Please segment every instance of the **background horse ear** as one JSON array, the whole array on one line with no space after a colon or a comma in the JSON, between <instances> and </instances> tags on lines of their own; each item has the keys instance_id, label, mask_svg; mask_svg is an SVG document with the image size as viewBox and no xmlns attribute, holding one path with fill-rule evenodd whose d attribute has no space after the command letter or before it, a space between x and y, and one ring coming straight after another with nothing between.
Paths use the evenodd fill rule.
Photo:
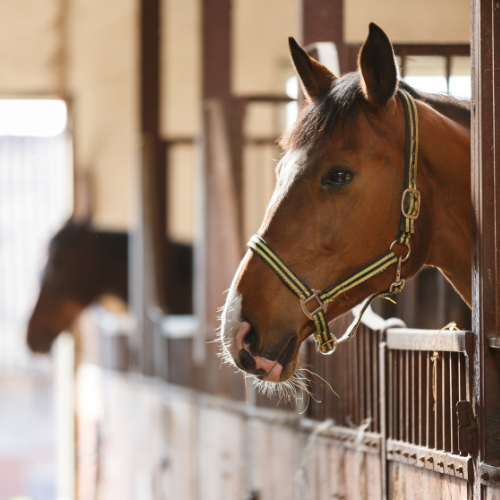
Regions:
<instances>
[{"instance_id":1,"label":"background horse ear","mask_svg":"<svg viewBox=\"0 0 500 500\"><path fill-rule=\"evenodd\" d=\"M336 78L329 69L308 55L306 51L300 47L293 37L289 37L289 44L292 61L296 70L302 90L305 96L309 101L313 101L323 90L330 87L332 83Z\"/></svg>"},{"instance_id":2,"label":"background horse ear","mask_svg":"<svg viewBox=\"0 0 500 500\"><path fill-rule=\"evenodd\" d=\"M394 55L393 48L387 36L382 29L373 23L370 23L368 36L359 53L358 62L362 78L362 89L369 103L374 107L378 107L386 104L390 98L394 95L397 89L398 71Z\"/></svg>"}]
</instances>

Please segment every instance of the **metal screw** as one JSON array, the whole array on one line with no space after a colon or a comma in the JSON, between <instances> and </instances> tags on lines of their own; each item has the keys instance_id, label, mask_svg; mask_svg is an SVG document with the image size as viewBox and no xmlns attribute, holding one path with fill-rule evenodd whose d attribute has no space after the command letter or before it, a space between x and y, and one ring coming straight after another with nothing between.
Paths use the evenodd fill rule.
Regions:
<instances>
[{"instance_id":1,"label":"metal screw","mask_svg":"<svg viewBox=\"0 0 500 500\"><path fill-rule=\"evenodd\" d=\"M427 460L429 463L433 463L433 457L428 457Z\"/></svg>"},{"instance_id":2,"label":"metal screw","mask_svg":"<svg viewBox=\"0 0 500 500\"><path fill-rule=\"evenodd\" d=\"M463 473L463 468L460 466L456 468L456 471L459 473Z\"/></svg>"},{"instance_id":3,"label":"metal screw","mask_svg":"<svg viewBox=\"0 0 500 500\"><path fill-rule=\"evenodd\" d=\"M395 451L396 454L400 454L402 452L398 449L396 450Z\"/></svg>"},{"instance_id":4,"label":"metal screw","mask_svg":"<svg viewBox=\"0 0 500 500\"><path fill-rule=\"evenodd\" d=\"M443 461L438 461L436 465L440 467L443 467L444 466Z\"/></svg>"},{"instance_id":5,"label":"metal screw","mask_svg":"<svg viewBox=\"0 0 500 500\"><path fill-rule=\"evenodd\" d=\"M416 459L416 454L412 454L410 457L410 458L415 459Z\"/></svg>"},{"instance_id":6,"label":"metal screw","mask_svg":"<svg viewBox=\"0 0 500 500\"><path fill-rule=\"evenodd\" d=\"M424 463L425 461L425 457L423 456L419 458L420 461Z\"/></svg>"},{"instance_id":7,"label":"metal screw","mask_svg":"<svg viewBox=\"0 0 500 500\"><path fill-rule=\"evenodd\" d=\"M447 466L449 469L453 469L454 468L454 464L452 463L448 464Z\"/></svg>"},{"instance_id":8,"label":"metal screw","mask_svg":"<svg viewBox=\"0 0 500 500\"><path fill-rule=\"evenodd\" d=\"M403 455L406 459L407 458L409 457L409 453L408 452L404 452Z\"/></svg>"},{"instance_id":9,"label":"metal screw","mask_svg":"<svg viewBox=\"0 0 500 500\"><path fill-rule=\"evenodd\" d=\"M483 473L481 477L481 479L486 480L490 479L489 478L489 474L487 473Z\"/></svg>"}]
</instances>

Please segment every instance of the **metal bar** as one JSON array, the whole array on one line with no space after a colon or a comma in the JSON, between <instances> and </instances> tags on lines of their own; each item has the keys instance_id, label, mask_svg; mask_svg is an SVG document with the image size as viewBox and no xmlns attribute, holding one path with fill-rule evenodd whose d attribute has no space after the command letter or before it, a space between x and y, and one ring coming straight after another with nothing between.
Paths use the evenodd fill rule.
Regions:
<instances>
[{"instance_id":1,"label":"metal bar","mask_svg":"<svg viewBox=\"0 0 500 500\"><path fill-rule=\"evenodd\" d=\"M392 372L391 367L392 353L387 351L386 342L379 342L378 359L380 379L379 391L380 395L380 418L381 446L381 483L382 491L381 500L387 500L388 495L387 488L388 481L387 468L387 452L386 447L387 439L391 431L389 422L389 430L387 427L387 417L386 412L387 408L386 399L387 395L386 390L389 386L389 398L391 398L391 378ZM391 419L392 408L389 402L389 419ZM389 366L386 365L387 360L389 360Z\"/></svg>"},{"instance_id":2,"label":"metal bar","mask_svg":"<svg viewBox=\"0 0 500 500\"><path fill-rule=\"evenodd\" d=\"M361 332L361 336L357 336L357 350L358 356L359 378L359 420L356 425L361 425L363 421L366 417L365 400L365 370L364 347L363 336L364 332Z\"/></svg>"},{"instance_id":3,"label":"metal bar","mask_svg":"<svg viewBox=\"0 0 500 500\"><path fill-rule=\"evenodd\" d=\"M418 418L418 444L422 446L424 442L423 429L423 412L422 389L422 352L418 352Z\"/></svg>"},{"instance_id":4,"label":"metal bar","mask_svg":"<svg viewBox=\"0 0 500 500\"><path fill-rule=\"evenodd\" d=\"M441 351L466 352L475 335L471 332L465 331L431 330L410 329L402 328L392 328L387 331L387 341L388 349L400 350Z\"/></svg>"},{"instance_id":5,"label":"metal bar","mask_svg":"<svg viewBox=\"0 0 500 500\"><path fill-rule=\"evenodd\" d=\"M380 382L379 372L382 368L380 364L380 359L378 355L378 346L380 342L379 339L380 335L377 331L376 334L371 336L372 342L372 346L373 366L372 370L373 384L373 431L380 432L380 408L379 393L378 389Z\"/></svg>"},{"instance_id":6,"label":"metal bar","mask_svg":"<svg viewBox=\"0 0 500 500\"><path fill-rule=\"evenodd\" d=\"M443 358L442 377L442 388L443 392L442 394L443 410L442 414L443 428L443 450L452 452L452 445L450 441L450 431L449 427L451 415L455 411L451 411L451 407L452 401L450 397L450 393L451 389L450 385L451 363L451 353L442 353Z\"/></svg>"},{"instance_id":7,"label":"metal bar","mask_svg":"<svg viewBox=\"0 0 500 500\"><path fill-rule=\"evenodd\" d=\"M357 336L354 340L352 348L353 350L353 382L354 392L353 396L354 416L354 421L355 425L360 425L359 398L359 381L358 358L358 347Z\"/></svg>"},{"instance_id":8,"label":"metal bar","mask_svg":"<svg viewBox=\"0 0 500 500\"><path fill-rule=\"evenodd\" d=\"M366 369L365 373L366 377L365 385L366 389L366 417L371 419L369 430L374 431L373 412L373 402L371 386L372 380L370 368L374 363L370 351L370 342L371 338L370 334L371 332L364 326L364 335L365 355Z\"/></svg>"},{"instance_id":9,"label":"metal bar","mask_svg":"<svg viewBox=\"0 0 500 500\"><path fill-rule=\"evenodd\" d=\"M404 422L404 414L403 410L404 400L404 388L403 384L404 376L404 369L403 352L398 350L399 368L399 402L398 406L399 410L399 439L404 441L404 429L405 431Z\"/></svg>"},{"instance_id":10,"label":"metal bar","mask_svg":"<svg viewBox=\"0 0 500 500\"><path fill-rule=\"evenodd\" d=\"M458 453L458 427L456 411L455 412L456 402L460 400L460 380L461 376L459 368L459 361L462 353L454 353L452 357L453 363L452 371L450 371L450 388L451 408L450 406L451 414L451 432L452 452Z\"/></svg>"},{"instance_id":11,"label":"metal bar","mask_svg":"<svg viewBox=\"0 0 500 500\"><path fill-rule=\"evenodd\" d=\"M431 426L430 421L431 423L431 412L430 401L432 397L430 387L431 381L430 360L429 355L426 355L426 416L426 447L433 447L433 441L431 441L430 430Z\"/></svg>"},{"instance_id":12,"label":"metal bar","mask_svg":"<svg viewBox=\"0 0 500 500\"><path fill-rule=\"evenodd\" d=\"M418 380L417 382L418 375L417 368L415 361L415 357L420 353L410 352L411 360L411 379L410 383L411 393L411 420L410 424L411 434L411 443L417 443L418 427L417 403L416 399L418 392Z\"/></svg>"},{"instance_id":13,"label":"metal bar","mask_svg":"<svg viewBox=\"0 0 500 500\"><path fill-rule=\"evenodd\" d=\"M387 352L387 364L388 372L387 376L388 382L388 425L388 430L387 435L393 438L395 437L394 428L394 413L393 396L394 392L393 377L393 352L389 350ZM382 416L383 409L381 406L380 411L380 424L381 426L385 425L383 421ZM381 393L380 397L382 401L382 393L384 390L384 397L385 395L385 388L380 384L380 389ZM380 383L382 384L383 374L382 374ZM384 341L384 347L386 344Z\"/></svg>"},{"instance_id":14,"label":"metal bar","mask_svg":"<svg viewBox=\"0 0 500 500\"><path fill-rule=\"evenodd\" d=\"M410 440L410 435L409 437L410 429L410 393L409 386L410 380L409 364L410 366L409 359L409 351L407 350L404 355L405 355L405 410L406 408L405 415L405 439L408 443Z\"/></svg>"}]
</instances>

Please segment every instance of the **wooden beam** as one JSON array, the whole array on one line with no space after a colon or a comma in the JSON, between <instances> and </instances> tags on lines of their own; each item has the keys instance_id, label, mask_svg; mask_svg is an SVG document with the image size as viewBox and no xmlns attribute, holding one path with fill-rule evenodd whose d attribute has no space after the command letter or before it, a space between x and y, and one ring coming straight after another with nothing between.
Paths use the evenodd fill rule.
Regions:
<instances>
[{"instance_id":1,"label":"wooden beam","mask_svg":"<svg viewBox=\"0 0 500 500\"><path fill-rule=\"evenodd\" d=\"M137 333L131 340L132 366L145 375L159 375L158 370L165 365L166 353L162 352L158 330L151 316L152 311L160 312L160 308L166 309L165 298L164 264L167 257L166 232L166 167L165 148L159 136L160 108L160 12L161 0L140 0L140 55L139 104L141 143L140 167L137 180L139 202L136 226L132 230L130 269L130 303L137 319Z\"/></svg>"},{"instance_id":2,"label":"wooden beam","mask_svg":"<svg viewBox=\"0 0 500 500\"><path fill-rule=\"evenodd\" d=\"M499 337L499 295L500 271L497 261L500 247L500 149L496 149L500 135L500 85L498 69L500 65L500 14L492 0L472 0L471 28L472 82L472 192L473 214L472 283L473 328L477 339L474 364L475 413L478 421L479 437L479 461L495 465L500 462L500 350L489 347L489 339ZM481 498L481 487L476 480L474 499Z\"/></svg>"},{"instance_id":3,"label":"wooden beam","mask_svg":"<svg viewBox=\"0 0 500 500\"><path fill-rule=\"evenodd\" d=\"M346 47L344 43L343 18L343 0L299 0L299 21L298 40L301 45L305 46L315 42L323 42L330 41L335 43L338 53L341 72L343 73L347 71L347 56Z\"/></svg>"}]
</instances>

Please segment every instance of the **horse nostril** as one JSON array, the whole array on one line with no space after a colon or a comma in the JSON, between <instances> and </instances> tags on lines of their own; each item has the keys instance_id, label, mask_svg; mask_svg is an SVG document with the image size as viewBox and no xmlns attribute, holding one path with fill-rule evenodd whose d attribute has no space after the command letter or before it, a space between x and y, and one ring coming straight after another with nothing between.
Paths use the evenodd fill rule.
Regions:
<instances>
[{"instance_id":1,"label":"horse nostril","mask_svg":"<svg viewBox=\"0 0 500 500\"><path fill-rule=\"evenodd\" d=\"M250 351L254 351L253 352L257 351L258 347L258 339L257 332L253 325L250 322L250 329L243 338L243 344L246 344L250 346Z\"/></svg>"}]
</instances>

